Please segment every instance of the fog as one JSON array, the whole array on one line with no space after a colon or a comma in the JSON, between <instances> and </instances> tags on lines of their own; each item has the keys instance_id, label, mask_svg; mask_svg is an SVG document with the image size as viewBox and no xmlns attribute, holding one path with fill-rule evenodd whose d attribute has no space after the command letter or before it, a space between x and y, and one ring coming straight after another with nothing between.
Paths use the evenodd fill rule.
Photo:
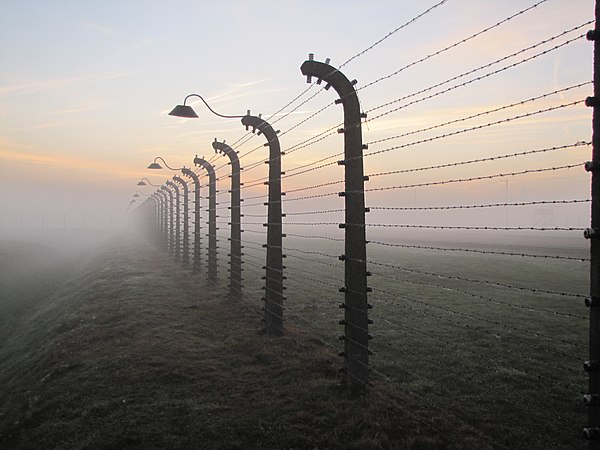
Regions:
<instances>
[{"instance_id":1,"label":"fog","mask_svg":"<svg viewBox=\"0 0 600 450\"><path fill-rule=\"evenodd\" d=\"M77 273L77 269L83 266L99 249L109 242L113 241L120 232L104 230L66 229L4 229L0 230L0 343L20 325L21 320L26 320L38 308L52 296L54 292Z\"/></svg>"}]
</instances>

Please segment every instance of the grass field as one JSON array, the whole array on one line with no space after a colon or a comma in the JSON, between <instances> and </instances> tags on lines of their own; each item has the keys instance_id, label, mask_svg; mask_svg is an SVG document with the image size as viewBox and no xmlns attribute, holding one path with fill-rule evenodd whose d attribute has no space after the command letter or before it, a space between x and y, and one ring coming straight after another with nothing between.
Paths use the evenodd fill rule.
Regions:
<instances>
[{"instance_id":1,"label":"grass field","mask_svg":"<svg viewBox=\"0 0 600 450\"><path fill-rule=\"evenodd\" d=\"M587 379L581 364L587 357L588 318L583 299L589 284L589 263L583 261L424 250L411 248L383 248L370 245L368 252L373 292L370 296L373 340L371 344L373 379L385 382L429 406L446 411L486 434L497 448L558 449L587 448L579 432L586 423L586 411L580 399L587 389ZM343 313L337 306L344 298L336 289L343 284L343 265L334 259L293 250L314 251L335 256L344 252L341 247L325 242L287 240L287 315L289 321L312 331L334 348L342 349L336 338L343 330L337 323ZM503 235L491 240L479 235L469 243L454 235L437 242L416 239L413 244L541 255L558 255L584 259L588 257L585 239L556 235L540 239L530 235L508 241ZM251 246L245 252L256 252L248 260L260 259L260 252ZM260 275L258 267L251 262L247 272ZM259 283L253 283L250 290L259 288Z\"/></svg>"},{"instance_id":2,"label":"grass field","mask_svg":"<svg viewBox=\"0 0 600 450\"><path fill-rule=\"evenodd\" d=\"M245 245L245 297L242 306L226 302L225 287L212 287L142 242L129 243L119 239L97 251L104 238L66 248L58 238L53 246L26 238L0 241L2 283L0 287L3 326L0 355L0 448L448 448L573 449L586 447L578 433L587 420L580 396L586 392L586 377L581 367L587 355L587 313L581 297L588 289L588 262L369 246L371 296L373 388L368 400L347 398L338 388L339 344L343 275L340 244L311 240L287 239L286 337L277 340L259 333L264 251L251 244ZM587 257L584 243L559 236L549 242L525 237L520 241L477 239L466 243L453 236L432 244L440 246Z\"/></svg>"},{"instance_id":3,"label":"grass field","mask_svg":"<svg viewBox=\"0 0 600 450\"><path fill-rule=\"evenodd\" d=\"M349 398L339 386L335 352L299 327L290 324L284 338L268 338L262 334L258 311L250 302L239 305L226 300L225 288L207 286L202 279L163 256L160 251L140 241L130 242L120 238L69 257L70 269L62 279L44 270L40 272L55 280L55 288L37 296L10 318L12 329L0 342L0 449L75 448L181 448L358 448L473 449L492 448L484 434L437 408L433 408L397 391L392 384L378 382L369 398ZM28 283L12 283L11 292L2 292L3 302L12 304L4 312L13 314L16 300L37 278ZM19 245L37 255L36 243L20 241ZM22 267L31 268L33 263L22 254Z\"/></svg>"}]
</instances>

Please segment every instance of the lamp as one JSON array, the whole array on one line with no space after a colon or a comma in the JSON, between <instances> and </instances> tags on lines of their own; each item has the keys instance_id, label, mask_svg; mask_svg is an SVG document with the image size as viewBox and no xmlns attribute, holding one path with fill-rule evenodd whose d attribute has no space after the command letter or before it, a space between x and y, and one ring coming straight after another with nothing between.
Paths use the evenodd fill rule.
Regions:
<instances>
[{"instance_id":1,"label":"lamp","mask_svg":"<svg viewBox=\"0 0 600 450\"><path fill-rule=\"evenodd\" d=\"M154 161L146 168L151 169L160 169L164 168L159 164L158 165L157 160L161 160L164 164L165 166L171 170L180 170L183 168L174 168L170 167L162 157L159 156L154 159Z\"/></svg>"},{"instance_id":2,"label":"lamp","mask_svg":"<svg viewBox=\"0 0 600 450\"><path fill-rule=\"evenodd\" d=\"M212 113L220 117L227 118L241 118L245 116L236 115L232 116L228 115L223 115L216 112L210 107L203 97L198 94L191 94L186 96L184 100L183 105L177 105L168 115L185 118L197 118L199 117L191 106L186 105L187 99L191 97L199 97L206 106Z\"/></svg>"},{"instance_id":3,"label":"lamp","mask_svg":"<svg viewBox=\"0 0 600 450\"><path fill-rule=\"evenodd\" d=\"M283 273L282 236L281 185L281 158L282 154L277 133L261 116L251 116L250 111L244 116L227 116L215 112L199 94L191 94L186 96L182 105L177 105L168 115L190 118L197 118L198 116L192 108L186 105L187 99L193 96L200 98L210 111L217 116L225 118L240 118L247 131L251 126L253 133L257 130L266 137L269 150L269 176L268 209L267 238L266 273L265 298L265 322L267 335L280 335L283 331ZM239 226L240 219L232 217L231 223L233 231L233 221ZM216 208L209 204L209 214ZM216 234L209 231L209 238ZM235 289L234 283L230 283L231 289ZM209 240L209 258L211 257L210 244ZM216 281L216 271L213 277ZM232 215L234 206L232 202ZM200 158L195 158L194 163Z\"/></svg>"},{"instance_id":4,"label":"lamp","mask_svg":"<svg viewBox=\"0 0 600 450\"><path fill-rule=\"evenodd\" d=\"M162 185L156 185L151 182L146 178L144 176L137 184L137 186L145 186L148 184L154 187L159 187Z\"/></svg>"}]
</instances>

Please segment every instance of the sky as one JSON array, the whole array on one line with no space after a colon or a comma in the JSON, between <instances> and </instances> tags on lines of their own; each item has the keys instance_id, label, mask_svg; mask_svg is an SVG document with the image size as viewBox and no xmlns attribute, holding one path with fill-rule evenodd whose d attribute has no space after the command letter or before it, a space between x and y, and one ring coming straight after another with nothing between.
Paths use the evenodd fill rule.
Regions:
<instances>
[{"instance_id":1,"label":"sky","mask_svg":"<svg viewBox=\"0 0 600 450\"><path fill-rule=\"evenodd\" d=\"M200 93L216 112L227 115L262 114L280 131L281 149L288 149L343 122L341 106L331 106L337 95L316 85L280 113L281 108L310 87L298 69L309 53L338 67L350 79L356 79L361 105L370 120L363 123L363 139L372 151L400 148L365 157L365 174L444 164L584 142L591 140L591 111L580 103L416 145L412 142L577 101L593 93L590 84L548 96L549 92L592 81L592 44L580 38L553 51L553 47L587 32L593 23L542 44L542 42L593 19L593 0L549 0L462 44L462 40L538 3L534 0L448 0L411 22L440 1L378 0L369 1L187 1L0 0L0 228L123 227L129 220L128 205L136 192L143 196L154 191L135 185L143 176L160 185L176 172L146 170L155 157L161 156L173 167L192 166L195 154L217 165L221 195L229 189L224 157L215 157L211 144L215 138L232 144L247 135L239 120L215 117L198 101L191 101L200 119L179 119L167 114L189 94ZM581 169L565 169L471 182L409 188L401 186L583 163L590 155L590 146L584 146L444 169L371 177L366 188L383 190L366 193L369 206L420 206L584 199L589 198L589 176ZM489 220L515 226L546 224L587 227L589 204L529 208L526 212L503 211L424 216L419 212L374 212L371 221L393 220L403 223L487 224ZM343 178L343 168L335 165L283 180L283 190L307 189L288 194L288 198L339 191L341 185L307 188ZM343 151L343 137L336 134L288 155L281 161L285 171ZM340 198L334 195L288 202L287 211L340 208ZM413 104L407 103L511 64L516 66ZM252 136L246 143L234 147L242 155L264 144L263 136ZM266 176L266 165L260 164L241 176L246 184ZM265 148L242 157L242 166L249 166L268 157ZM460 75L532 46L536 47L469 75ZM244 190L244 198L265 194L261 185ZM508 108L511 104L541 96L545 97ZM260 205L245 210L260 215ZM455 43L454 47L414 63ZM478 118L457 121L478 113Z\"/></svg>"}]
</instances>

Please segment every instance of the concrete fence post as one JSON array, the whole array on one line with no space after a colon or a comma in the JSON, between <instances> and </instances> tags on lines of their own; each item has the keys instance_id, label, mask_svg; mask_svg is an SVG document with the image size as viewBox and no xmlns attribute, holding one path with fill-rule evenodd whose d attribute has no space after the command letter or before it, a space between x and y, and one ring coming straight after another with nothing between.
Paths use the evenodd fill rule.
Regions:
<instances>
[{"instance_id":1,"label":"concrete fence post","mask_svg":"<svg viewBox=\"0 0 600 450\"><path fill-rule=\"evenodd\" d=\"M180 193L179 186L171 181L169 179L165 184L174 190L174 201L175 205L174 212L174 224L175 228L174 237L174 253L175 261L180 262L181 260L181 224Z\"/></svg>"},{"instance_id":2,"label":"concrete fence post","mask_svg":"<svg viewBox=\"0 0 600 450\"><path fill-rule=\"evenodd\" d=\"M345 230L345 254L339 258L345 262L345 285L339 289L344 293L345 300L343 306L345 319L340 322L344 325L345 333L340 337L344 342L344 368L345 382L354 390L364 391L369 385L369 328L367 291L366 244L365 215L367 211L365 207L364 187L363 150L361 126L361 118L366 116L360 112L360 105L354 85L357 81L349 81L346 76L329 64L329 59L324 62L314 61L312 53L301 67L302 74L307 76L307 81L311 82L312 77L317 78L317 83L326 82L325 88L333 87L340 97L334 103L343 105L344 115L344 127L337 131L344 134L344 160L337 162L345 168L345 188L339 195L345 198L345 223L339 225Z\"/></svg>"},{"instance_id":3,"label":"concrete fence post","mask_svg":"<svg viewBox=\"0 0 600 450\"><path fill-rule=\"evenodd\" d=\"M214 168L212 165L202 158L196 156L193 164L202 166L207 172L209 179L209 214L208 223L209 227L208 232L208 281L216 285L218 279L217 276L217 230L216 221L217 217L216 210L216 182L217 180Z\"/></svg>"},{"instance_id":4,"label":"concrete fence post","mask_svg":"<svg viewBox=\"0 0 600 450\"><path fill-rule=\"evenodd\" d=\"M194 238L193 265L191 269L195 272L199 272L201 268L201 194L199 177L194 172L187 168L183 168L182 173L186 176L192 178L194 185L194 216L193 220L194 230L193 234Z\"/></svg>"},{"instance_id":5,"label":"concrete fence post","mask_svg":"<svg viewBox=\"0 0 600 450\"><path fill-rule=\"evenodd\" d=\"M588 40L593 41L594 48L593 67L593 96L586 98L585 104L592 109L592 160L585 163L585 169L591 173L591 228L585 229L584 236L590 240L590 295L584 303L589 307L589 360L584 362L584 368L588 375L588 392L583 398L584 403L588 406L588 424L583 430L583 435L589 442L588 448L596 450L600 449L600 30L594 29L587 33ZM595 5L596 25L600 19L600 4L596 0Z\"/></svg>"},{"instance_id":6,"label":"concrete fence post","mask_svg":"<svg viewBox=\"0 0 600 450\"><path fill-rule=\"evenodd\" d=\"M168 240L167 238L168 246L168 251L169 255L174 255L175 247L175 240L174 217L174 203L173 192L165 186L161 186L161 189L166 193L168 206L166 213L167 220Z\"/></svg>"},{"instance_id":7,"label":"concrete fence post","mask_svg":"<svg viewBox=\"0 0 600 450\"><path fill-rule=\"evenodd\" d=\"M267 335L283 335L283 303L284 299L283 292L283 269L282 234L281 174L281 158L282 154L278 134L266 121L259 116L251 116L249 111L241 120L246 129L252 128L252 132L258 132L266 137L267 141L265 145L269 147L269 158L266 162L269 166L269 181L265 183L268 187L267 218L267 242L264 246L267 250L266 260L265 291L265 322Z\"/></svg>"},{"instance_id":8,"label":"concrete fence post","mask_svg":"<svg viewBox=\"0 0 600 450\"><path fill-rule=\"evenodd\" d=\"M240 173L241 169L237 152L223 142L219 142L215 139L212 145L215 151L227 155L230 160L231 170L231 188L229 192L231 193L231 203L229 208L231 212L230 217L230 282L229 286L230 290L230 298L236 300L240 300L242 295L242 264L241 225L241 200L240 191L241 187L240 178Z\"/></svg>"},{"instance_id":9,"label":"concrete fence post","mask_svg":"<svg viewBox=\"0 0 600 450\"><path fill-rule=\"evenodd\" d=\"M182 262L185 266L189 265L189 201L189 195L188 186L185 180L177 176L173 176L173 180L177 182L182 186L183 200L182 227L183 226L182 254Z\"/></svg>"}]
</instances>

